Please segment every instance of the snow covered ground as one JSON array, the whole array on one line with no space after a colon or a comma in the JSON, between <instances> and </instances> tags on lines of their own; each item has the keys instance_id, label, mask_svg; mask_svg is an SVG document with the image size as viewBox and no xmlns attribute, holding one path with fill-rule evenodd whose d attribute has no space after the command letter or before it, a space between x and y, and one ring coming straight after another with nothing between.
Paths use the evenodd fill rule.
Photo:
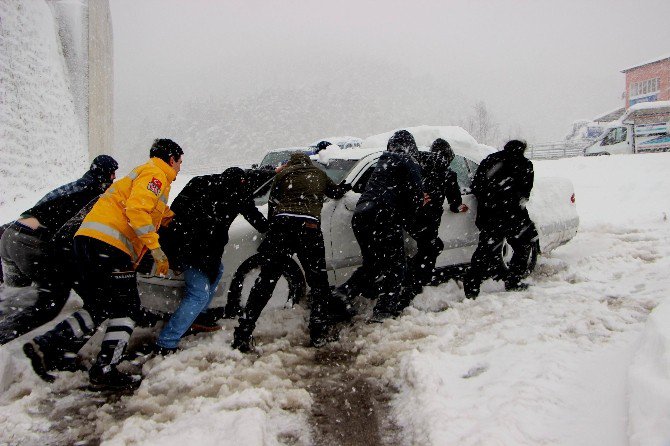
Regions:
<instances>
[{"instance_id":1,"label":"snow covered ground","mask_svg":"<svg viewBox=\"0 0 670 446\"><path fill-rule=\"evenodd\" d=\"M670 436L670 301L662 304L670 288L670 177L670 153L535 162L537 174L566 176L574 182L582 227L572 242L540 258L528 291L507 294L499 283L487 281L477 301L462 301L463 291L455 282L427 288L400 318L377 325L364 325L362 317L342 332L341 341L318 351L307 347L306 311L300 307L285 309L279 295L260 320L257 332L258 355L244 355L230 349L234 321L226 321L221 332L185 338L182 352L165 358L154 358L143 364L144 384L132 395L99 395L86 391L84 374L62 373L54 384L45 384L33 374L20 352L21 339L1 348L0 443L29 445L86 443L167 445L384 444L438 445L466 444L639 445L668 445ZM3 221L12 218L3 207L0 212Z\"/></svg>"}]
</instances>

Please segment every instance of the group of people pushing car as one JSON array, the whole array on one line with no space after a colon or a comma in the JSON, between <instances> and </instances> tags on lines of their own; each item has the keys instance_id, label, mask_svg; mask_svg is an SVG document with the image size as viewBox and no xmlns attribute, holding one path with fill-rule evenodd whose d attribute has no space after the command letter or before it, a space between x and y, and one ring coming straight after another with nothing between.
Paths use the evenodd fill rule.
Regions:
<instances>
[{"instance_id":1,"label":"group of people pushing car","mask_svg":"<svg viewBox=\"0 0 670 446\"><path fill-rule=\"evenodd\" d=\"M136 269L147 250L153 259L154 275L166 275L169 268L184 275L185 291L181 302L162 329L150 353L164 355L176 351L181 337L189 331L206 331L221 328L212 322L203 325L198 322L209 306L223 272L221 261L231 223L240 214L265 236L258 250L261 268L234 332L232 347L246 353L253 350L253 330L287 262L296 254L310 290L311 305L309 325L311 345L318 347L336 338L338 324L352 319L356 312L353 300L361 294L377 300L368 323L398 316L425 285L432 283L435 263L444 246L437 234L445 200L452 213L467 212L455 174L449 167L455 156L447 140L436 139L428 152L420 152L412 135L404 129L393 133L358 201L351 224L362 255L362 263L346 283L332 290L328 281L320 216L324 197L338 199L351 189L351 184L336 184L302 152L293 153L287 163L278 168L271 187L267 220L255 206L247 172L234 166L223 173L194 177L168 207L169 190L180 169L184 151L171 139L156 139L151 147L148 161L114 183L118 163L107 154L96 157L84 177L52 191L3 230L0 246L5 285L16 287L34 286L37 298L34 304L0 315L0 343L6 343L54 318L62 309L72 289L82 298L84 305L51 329L23 344L23 351L40 377L49 383L55 379L52 371L83 369L77 354L103 322L107 322L100 350L88 373L92 389L135 389L142 377L118 370L135 325L154 325L158 318L142 308L136 282ZM476 298L482 280L491 277L504 280L506 290L523 289L529 253L538 236L525 208L533 183L533 165L524 155L526 142L513 140L481 163L471 184L478 203L476 224L480 231L479 244L462 279L466 297ZM500 269L500 251L505 239L515 250L508 269ZM409 260L405 258L403 229L417 241L417 254Z\"/></svg>"}]
</instances>

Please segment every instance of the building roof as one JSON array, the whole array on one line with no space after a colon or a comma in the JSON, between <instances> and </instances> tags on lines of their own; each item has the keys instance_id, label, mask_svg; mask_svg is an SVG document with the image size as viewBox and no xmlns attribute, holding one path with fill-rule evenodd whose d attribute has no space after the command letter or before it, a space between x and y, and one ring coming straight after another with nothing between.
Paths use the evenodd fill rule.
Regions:
<instances>
[{"instance_id":1,"label":"building roof","mask_svg":"<svg viewBox=\"0 0 670 446\"><path fill-rule=\"evenodd\" d=\"M662 61L667 60L665 59L670 59L670 54L665 54L667 55L660 56L653 59L621 70L622 73L625 73L636 68Z\"/></svg>"}]
</instances>

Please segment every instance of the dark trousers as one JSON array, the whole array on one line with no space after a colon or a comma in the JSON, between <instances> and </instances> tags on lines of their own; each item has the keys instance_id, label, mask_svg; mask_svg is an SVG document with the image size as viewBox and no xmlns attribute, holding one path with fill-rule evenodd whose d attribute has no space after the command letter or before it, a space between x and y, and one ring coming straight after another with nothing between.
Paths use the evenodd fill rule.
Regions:
<instances>
[{"instance_id":1,"label":"dark trousers","mask_svg":"<svg viewBox=\"0 0 670 446\"><path fill-rule=\"evenodd\" d=\"M312 219L288 216L278 216L271 219L268 235L259 248L259 252L263 257L260 274L251 290L244 313L239 322L253 328L262 311L271 297L276 284L284 269L283 265L288 262L293 254L297 255L304 272L306 281L311 290L312 306L310 316L310 325L326 323L331 311L332 301L326 268L324 242L319 222Z\"/></svg>"},{"instance_id":2,"label":"dark trousers","mask_svg":"<svg viewBox=\"0 0 670 446\"><path fill-rule=\"evenodd\" d=\"M74 285L74 276L71 266L71 259L65 257L69 254L63 252L62 257L50 242L50 234L43 230L33 230L18 223L13 223L5 230L0 239L0 252L4 273L4 282L11 287L26 287L25 292L14 305L3 309L0 319L0 346L42 325L57 316L69 298L70 290ZM36 300L31 299L36 294ZM35 285L27 289L31 284Z\"/></svg>"},{"instance_id":3,"label":"dark trousers","mask_svg":"<svg viewBox=\"0 0 670 446\"><path fill-rule=\"evenodd\" d=\"M141 318L141 305L136 283L136 276L130 256L116 248L99 240L83 236L77 236L74 240L75 256L79 264L81 288L80 294L84 302L83 310L75 312L51 330L35 339L48 359L55 363L64 356L78 352L102 322L109 319L98 361L107 364L113 364L119 361L135 325L135 321Z\"/></svg>"},{"instance_id":4,"label":"dark trousers","mask_svg":"<svg viewBox=\"0 0 670 446\"><path fill-rule=\"evenodd\" d=\"M465 277L466 288L475 287L478 293L479 284L484 280L492 277L510 284L517 284L527 274L528 260L533 244L538 236L536 228L528 216L507 221L501 219L490 224L481 224L478 245L472 257L470 267ZM506 271L501 262L502 246L505 241L513 248L513 255Z\"/></svg>"},{"instance_id":5,"label":"dark trousers","mask_svg":"<svg viewBox=\"0 0 670 446\"><path fill-rule=\"evenodd\" d=\"M374 309L374 313L397 313L399 309L402 286L406 270L402 221L400 217L394 210L369 206L358 207L352 219L352 226L362 254L362 264L340 290L349 296L353 297L366 288L371 288L372 294L378 298Z\"/></svg>"},{"instance_id":6,"label":"dark trousers","mask_svg":"<svg viewBox=\"0 0 670 446\"><path fill-rule=\"evenodd\" d=\"M440 207L438 211L428 213L420 212L414 221L409 223L406 228L407 231L417 243L417 252L408 262L408 269L405 283L410 287L419 290L424 285L431 283L437 258L443 250L444 244L438 235L442 214L442 210Z\"/></svg>"}]
</instances>

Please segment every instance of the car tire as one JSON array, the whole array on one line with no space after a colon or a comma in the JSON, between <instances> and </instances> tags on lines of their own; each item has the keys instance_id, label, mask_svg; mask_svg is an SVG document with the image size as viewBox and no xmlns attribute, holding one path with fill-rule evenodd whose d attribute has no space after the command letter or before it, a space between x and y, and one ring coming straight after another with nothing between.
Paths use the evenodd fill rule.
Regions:
<instances>
[{"instance_id":1,"label":"car tire","mask_svg":"<svg viewBox=\"0 0 670 446\"><path fill-rule=\"evenodd\" d=\"M532 244L530 253L528 259L526 268L522 277L522 279L529 276L536 267L538 255L540 254L540 248L539 241L535 240ZM510 245L506 242L504 242L500 254L500 277L505 277L509 267L508 267L513 251Z\"/></svg>"},{"instance_id":2,"label":"car tire","mask_svg":"<svg viewBox=\"0 0 670 446\"><path fill-rule=\"evenodd\" d=\"M228 291L226 304L224 314L226 318L233 318L241 315L243 309L241 303L242 291L245 279L248 274L255 269L259 268L263 260L263 256L257 253L243 262L234 274ZM285 264L282 273L288 284L289 289L288 296L288 300L295 304L299 303L306 294L306 282L302 271L299 265L292 259Z\"/></svg>"}]
</instances>

